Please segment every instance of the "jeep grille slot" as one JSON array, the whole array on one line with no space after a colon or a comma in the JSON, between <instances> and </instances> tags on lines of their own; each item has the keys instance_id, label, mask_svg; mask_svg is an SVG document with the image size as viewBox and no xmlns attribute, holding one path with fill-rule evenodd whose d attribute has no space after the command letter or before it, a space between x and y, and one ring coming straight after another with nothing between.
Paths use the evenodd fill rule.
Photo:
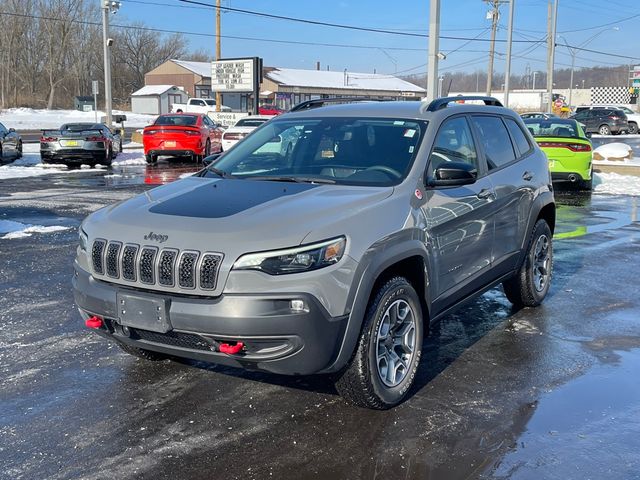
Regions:
<instances>
[{"instance_id":1,"label":"jeep grille slot","mask_svg":"<svg viewBox=\"0 0 640 480\"><path fill-rule=\"evenodd\" d=\"M158 266L158 281L161 285L168 286L174 286L174 266L175 260L177 256L177 252L173 250L163 250L160 255Z\"/></svg>"},{"instance_id":2,"label":"jeep grille slot","mask_svg":"<svg viewBox=\"0 0 640 480\"><path fill-rule=\"evenodd\" d=\"M180 287L192 289L195 288L196 279L195 270L198 254L191 252L184 252L181 257L178 269L178 282Z\"/></svg>"},{"instance_id":3,"label":"jeep grille slot","mask_svg":"<svg viewBox=\"0 0 640 480\"><path fill-rule=\"evenodd\" d=\"M157 248L153 247L144 247L141 252L139 264L139 274L141 283L151 284L155 283L154 280L154 266Z\"/></svg>"},{"instance_id":4,"label":"jeep grille slot","mask_svg":"<svg viewBox=\"0 0 640 480\"><path fill-rule=\"evenodd\" d=\"M106 243L106 241L101 239L96 239L93 244L91 255L94 271L99 274L104 274L103 254Z\"/></svg>"},{"instance_id":5,"label":"jeep grille slot","mask_svg":"<svg viewBox=\"0 0 640 480\"><path fill-rule=\"evenodd\" d=\"M106 258L106 269L107 275L113 278L119 278L119 256L121 245L119 242L110 242L107 247Z\"/></svg>"},{"instance_id":6,"label":"jeep grille slot","mask_svg":"<svg viewBox=\"0 0 640 480\"><path fill-rule=\"evenodd\" d=\"M200 288L204 290L211 290L215 289L216 285L217 274L221 259L221 256L217 254L205 254L203 257L200 268Z\"/></svg>"},{"instance_id":7,"label":"jeep grille slot","mask_svg":"<svg viewBox=\"0 0 640 480\"><path fill-rule=\"evenodd\" d=\"M136 263L135 263L139 247L136 245L126 245L123 250L122 259L122 275L124 279L131 281L136 281L137 276L136 273Z\"/></svg>"}]
</instances>

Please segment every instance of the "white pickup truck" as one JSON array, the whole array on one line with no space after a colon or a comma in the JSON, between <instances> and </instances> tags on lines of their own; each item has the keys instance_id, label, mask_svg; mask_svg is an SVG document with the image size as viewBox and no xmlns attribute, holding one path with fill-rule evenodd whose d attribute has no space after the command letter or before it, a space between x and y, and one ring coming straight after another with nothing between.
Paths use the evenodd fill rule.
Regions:
<instances>
[{"instance_id":1,"label":"white pickup truck","mask_svg":"<svg viewBox=\"0 0 640 480\"><path fill-rule=\"evenodd\" d=\"M179 110L186 113L201 113L206 114L216 111L216 103L214 99L200 98L190 98L186 104L174 103L170 112L175 113ZM221 112L230 112L232 108L222 105L221 108Z\"/></svg>"}]
</instances>

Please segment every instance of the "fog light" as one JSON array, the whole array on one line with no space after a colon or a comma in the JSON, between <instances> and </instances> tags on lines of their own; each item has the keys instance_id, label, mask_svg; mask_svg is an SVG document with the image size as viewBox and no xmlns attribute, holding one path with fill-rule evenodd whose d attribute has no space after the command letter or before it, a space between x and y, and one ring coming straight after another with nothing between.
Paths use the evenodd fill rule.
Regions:
<instances>
[{"instance_id":1,"label":"fog light","mask_svg":"<svg viewBox=\"0 0 640 480\"><path fill-rule=\"evenodd\" d=\"M290 309L294 312L304 312L308 311L307 307L304 301L299 299L295 299L290 301Z\"/></svg>"}]
</instances>

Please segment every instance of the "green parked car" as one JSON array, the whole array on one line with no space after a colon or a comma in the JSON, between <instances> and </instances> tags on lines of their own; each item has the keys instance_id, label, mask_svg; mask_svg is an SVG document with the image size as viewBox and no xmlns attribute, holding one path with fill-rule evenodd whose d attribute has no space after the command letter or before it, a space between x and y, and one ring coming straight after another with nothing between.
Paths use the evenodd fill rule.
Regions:
<instances>
[{"instance_id":1,"label":"green parked car","mask_svg":"<svg viewBox=\"0 0 640 480\"><path fill-rule=\"evenodd\" d=\"M551 118L553 119L525 119L524 123L548 159L553 182L567 182L575 185L585 190L591 190L593 179L592 154L592 143L580 123L571 119Z\"/></svg>"}]
</instances>

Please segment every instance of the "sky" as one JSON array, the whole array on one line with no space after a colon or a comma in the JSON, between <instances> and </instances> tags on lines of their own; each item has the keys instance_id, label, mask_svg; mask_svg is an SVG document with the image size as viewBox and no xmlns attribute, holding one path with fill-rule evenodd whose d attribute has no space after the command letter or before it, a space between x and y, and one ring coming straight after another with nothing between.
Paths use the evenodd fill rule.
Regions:
<instances>
[{"instance_id":1,"label":"sky","mask_svg":"<svg viewBox=\"0 0 640 480\"><path fill-rule=\"evenodd\" d=\"M258 56L263 58L265 66L314 69L318 60L324 69L391 74L425 74L428 39L423 37L358 31L299 23L226 11L222 16L222 35L241 38L222 38L222 57L231 58ZM638 44L640 21L640 0L559 0L558 35L557 42L607 52L607 55L578 51L575 62L577 68L598 65L640 64ZM331 0L321 1L299 0L222 0L223 6L292 17L423 35L428 34L429 16L429 0ZM486 17L489 7L481 0L441 0L441 36L460 37L464 39L441 39L440 48L448 57L440 63L440 72L487 70L489 42L463 40L468 38L489 39L491 21ZM122 7L112 20L115 25L123 20L144 22L147 26L196 34L214 35L216 10L175 0L121 0ZM546 43L524 43L543 40L546 34L548 0L515 0L513 60L512 72L546 71ZM214 38L201 35L185 35L192 50L202 49L214 52ZM502 5L497 39L507 39L508 4ZM556 68L569 67L572 61L567 47L557 47ZM504 71L506 43L497 43L495 71ZM277 43L272 40L311 43L315 45ZM609 54L630 56L636 59L616 58ZM216 0L194 0L213 5Z\"/></svg>"}]
</instances>

